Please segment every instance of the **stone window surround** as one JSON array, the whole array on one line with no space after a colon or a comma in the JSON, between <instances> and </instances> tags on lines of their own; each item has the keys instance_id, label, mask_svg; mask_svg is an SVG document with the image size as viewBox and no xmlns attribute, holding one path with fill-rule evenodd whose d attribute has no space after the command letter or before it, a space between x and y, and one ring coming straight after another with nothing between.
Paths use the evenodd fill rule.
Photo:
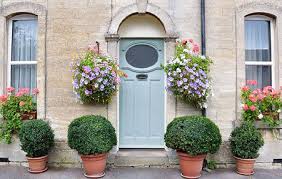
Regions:
<instances>
[{"instance_id":1,"label":"stone window surround","mask_svg":"<svg viewBox=\"0 0 282 179\"><path fill-rule=\"evenodd\" d=\"M45 82L46 76L46 65L45 67L46 59L46 33L47 27L46 29L47 12L45 7L41 5L29 2L19 2L17 3L12 3L8 5L4 6L0 8L0 39L4 39L0 44L0 94L4 93L7 86L7 81L8 53L8 23L10 18L16 15L25 14L31 14L37 16L38 22L37 48L37 86L40 92L37 98L37 112L38 118L45 118L46 114L46 102L45 93L46 80Z\"/></svg>"},{"instance_id":2,"label":"stone window surround","mask_svg":"<svg viewBox=\"0 0 282 179\"><path fill-rule=\"evenodd\" d=\"M259 3L255 2L253 3L244 4L236 8L236 18L235 22L236 36L236 42L237 46L236 55L237 64L236 69L236 73L237 79L236 84L237 88L236 107L237 120L241 119L241 110L240 91L241 87L245 84L245 49L244 42L245 44L244 35L244 27L245 17L251 15L263 15L272 18L274 21L273 27L273 31L274 41L272 42L273 46L273 54L272 52L274 63L274 68L273 77L274 85L277 89L281 86L282 82L281 74L282 60L281 54L277 53L282 50L282 43L280 39L282 38L281 34L282 22L282 13L281 15L282 8L269 3Z\"/></svg>"},{"instance_id":3,"label":"stone window surround","mask_svg":"<svg viewBox=\"0 0 282 179\"><path fill-rule=\"evenodd\" d=\"M126 18L134 14L142 14L146 13L154 16L160 20L164 27L166 32L166 37L164 38L165 42L165 53L164 58L167 60L174 56L175 50L175 40L179 37L174 23L168 13L160 8L154 5L149 3L144 4L140 4L136 3L132 4L122 8L112 17L114 17L111 21L109 25L108 32L104 35L107 42L107 51L113 58L119 59L119 42L120 38L118 32L119 27ZM117 94L112 101L108 106L108 117L109 119L115 127L117 132L117 136L119 136L119 94ZM176 101L174 97L166 94L165 99L165 112L166 110L165 118L166 118L165 122L165 126L174 118L176 117L176 112L175 108L176 104ZM112 151L114 152L118 150L118 143L117 147ZM143 1L138 1L143 3Z\"/></svg>"}]
</instances>

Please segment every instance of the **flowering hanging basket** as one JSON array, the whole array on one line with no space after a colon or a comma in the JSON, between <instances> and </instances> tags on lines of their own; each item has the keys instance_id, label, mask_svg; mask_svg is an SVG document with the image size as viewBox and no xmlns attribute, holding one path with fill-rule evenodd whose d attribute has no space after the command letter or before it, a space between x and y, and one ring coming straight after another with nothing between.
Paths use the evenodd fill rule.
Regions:
<instances>
[{"instance_id":1,"label":"flowering hanging basket","mask_svg":"<svg viewBox=\"0 0 282 179\"><path fill-rule=\"evenodd\" d=\"M191 39L189 40L182 40L184 41L177 40L176 49L176 55L173 59L169 61L167 65L163 66L164 70L167 75L167 90L178 98L198 108L207 108L207 103L206 105L207 98L210 94L211 90L211 84L209 74L210 69L209 68L212 62L212 60L207 57L203 56L199 54L199 46Z\"/></svg>"},{"instance_id":2,"label":"flowering hanging basket","mask_svg":"<svg viewBox=\"0 0 282 179\"><path fill-rule=\"evenodd\" d=\"M112 58L108 56L102 54L98 52L96 47L90 45L85 54L74 62L72 63L73 81L73 89L76 96L81 102L91 104L108 104L111 100L112 96L117 92L118 86L120 82L120 77L126 76L126 74L119 70L117 62Z\"/></svg>"}]
</instances>

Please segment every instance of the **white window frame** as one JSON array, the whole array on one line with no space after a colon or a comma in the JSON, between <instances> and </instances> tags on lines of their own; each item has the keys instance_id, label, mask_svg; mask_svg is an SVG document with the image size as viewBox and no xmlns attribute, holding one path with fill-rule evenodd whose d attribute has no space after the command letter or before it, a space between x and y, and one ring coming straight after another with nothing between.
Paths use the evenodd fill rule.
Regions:
<instances>
[{"instance_id":1,"label":"white window frame","mask_svg":"<svg viewBox=\"0 0 282 179\"><path fill-rule=\"evenodd\" d=\"M37 20L37 17L35 15L27 14L22 14L13 17L9 19L8 24L8 57L7 78L7 85L10 86L11 86L11 66L14 65L29 65L33 64L37 65L37 61L12 61L11 56L12 58L12 41L13 25L13 21L20 20Z\"/></svg>"},{"instance_id":2,"label":"white window frame","mask_svg":"<svg viewBox=\"0 0 282 179\"><path fill-rule=\"evenodd\" d=\"M265 21L269 21L270 23L270 39L271 61L246 61L246 58L245 61L245 67L246 69L246 65L259 66L271 66L271 79L272 87L275 88L275 60L274 55L275 53L274 48L275 50L274 43L274 37L275 21L274 19L264 15L251 15L246 17L245 16L245 21L249 20L253 20L260 21L258 20ZM248 49L246 48L246 46L244 50Z\"/></svg>"}]
</instances>

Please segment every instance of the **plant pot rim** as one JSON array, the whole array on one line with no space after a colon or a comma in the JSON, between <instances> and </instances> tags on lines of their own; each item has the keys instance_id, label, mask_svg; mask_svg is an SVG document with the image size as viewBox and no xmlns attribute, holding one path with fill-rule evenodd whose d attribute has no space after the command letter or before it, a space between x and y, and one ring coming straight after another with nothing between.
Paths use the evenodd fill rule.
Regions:
<instances>
[{"instance_id":1,"label":"plant pot rim","mask_svg":"<svg viewBox=\"0 0 282 179\"><path fill-rule=\"evenodd\" d=\"M188 153L180 151L178 151L176 152L180 155L183 155L191 157L198 157L205 156L208 154L204 154L192 155Z\"/></svg>"},{"instance_id":2,"label":"plant pot rim","mask_svg":"<svg viewBox=\"0 0 282 179\"><path fill-rule=\"evenodd\" d=\"M96 154L82 155L82 154L79 156L87 158L98 157L104 156L108 154L109 153L103 153L101 154Z\"/></svg>"},{"instance_id":3,"label":"plant pot rim","mask_svg":"<svg viewBox=\"0 0 282 179\"><path fill-rule=\"evenodd\" d=\"M48 153L47 155L39 157L28 157L26 154L26 158L29 159L43 159L48 157Z\"/></svg>"},{"instance_id":4,"label":"plant pot rim","mask_svg":"<svg viewBox=\"0 0 282 179\"><path fill-rule=\"evenodd\" d=\"M252 159L246 159L234 156L233 156L235 159L248 161L252 161L256 160L256 158Z\"/></svg>"}]
</instances>

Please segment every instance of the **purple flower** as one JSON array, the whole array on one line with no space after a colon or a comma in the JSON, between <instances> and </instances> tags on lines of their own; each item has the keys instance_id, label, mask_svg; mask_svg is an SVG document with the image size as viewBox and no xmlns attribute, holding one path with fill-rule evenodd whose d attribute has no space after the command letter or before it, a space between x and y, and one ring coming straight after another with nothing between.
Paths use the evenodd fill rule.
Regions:
<instances>
[{"instance_id":1,"label":"purple flower","mask_svg":"<svg viewBox=\"0 0 282 179\"><path fill-rule=\"evenodd\" d=\"M86 74L87 74L91 72L91 68L88 66L84 66L83 69Z\"/></svg>"},{"instance_id":2,"label":"purple flower","mask_svg":"<svg viewBox=\"0 0 282 179\"><path fill-rule=\"evenodd\" d=\"M187 83L186 82L189 80L187 78L183 78L183 82Z\"/></svg>"},{"instance_id":3,"label":"purple flower","mask_svg":"<svg viewBox=\"0 0 282 179\"><path fill-rule=\"evenodd\" d=\"M179 81L177 81L177 84L179 88L183 83L183 81L181 80Z\"/></svg>"},{"instance_id":4,"label":"purple flower","mask_svg":"<svg viewBox=\"0 0 282 179\"><path fill-rule=\"evenodd\" d=\"M196 78L192 75L190 75L190 79L192 79L192 80Z\"/></svg>"},{"instance_id":5,"label":"purple flower","mask_svg":"<svg viewBox=\"0 0 282 179\"><path fill-rule=\"evenodd\" d=\"M83 72L81 75L84 77L87 75Z\"/></svg>"},{"instance_id":6,"label":"purple flower","mask_svg":"<svg viewBox=\"0 0 282 179\"><path fill-rule=\"evenodd\" d=\"M95 73L96 71L96 74L100 72L100 68L99 67L95 67L94 70Z\"/></svg>"},{"instance_id":7,"label":"purple flower","mask_svg":"<svg viewBox=\"0 0 282 179\"><path fill-rule=\"evenodd\" d=\"M186 86L185 84L184 89L187 90L188 88L187 84Z\"/></svg>"},{"instance_id":8,"label":"purple flower","mask_svg":"<svg viewBox=\"0 0 282 179\"><path fill-rule=\"evenodd\" d=\"M174 82L174 78L170 77L167 79L172 82L173 80Z\"/></svg>"},{"instance_id":9,"label":"purple flower","mask_svg":"<svg viewBox=\"0 0 282 179\"><path fill-rule=\"evenodd\" d=\"M87 96L92 94L92 90L85 89L87 90L85 90L85 95L87 95Z\"/></svg>"}]
</instances>

